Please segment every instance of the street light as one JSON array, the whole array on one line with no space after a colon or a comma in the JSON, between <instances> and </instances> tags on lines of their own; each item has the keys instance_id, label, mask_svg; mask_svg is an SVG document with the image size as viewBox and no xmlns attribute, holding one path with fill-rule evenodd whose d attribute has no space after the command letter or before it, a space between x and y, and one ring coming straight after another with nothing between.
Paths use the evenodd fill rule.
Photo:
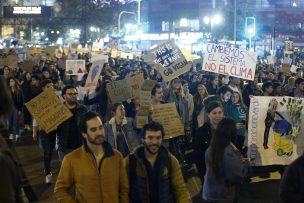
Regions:
<instances>
[{"instance_id":1,"label":"street light","mask_svg":"<svg viewBox=\"0 0 304 203\"><path fill-rule=\"evenodd\" d=\"M118 32L120 37L121 28L120 30L121 26L121 22L120 19L121 21L121 16L124 14L131 14L135 16L135 20L136 18L137 17L135 12L121 11L119 15L118 22Z\"/></svg>"},{"instance_id":2,"label":"street light","mask_svg":"<svg viewBox=\"0 0 304 203\"><path fill-rule=\"evenodd\" d=\"M205 24L208 25L210 24L210 32L212 33L214 25L218 25L222 23L222 19L221 15L217 14L217 15L212 16L214 17L205 16L204 19L203 18Z\"/></svg>"}]
</instances>

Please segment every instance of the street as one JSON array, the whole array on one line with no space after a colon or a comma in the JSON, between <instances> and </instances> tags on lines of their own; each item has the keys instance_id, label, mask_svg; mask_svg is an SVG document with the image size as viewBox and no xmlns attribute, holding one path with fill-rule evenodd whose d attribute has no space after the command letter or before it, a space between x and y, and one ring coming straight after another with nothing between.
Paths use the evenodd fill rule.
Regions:
<instances>
[{"instance_id":1,"label":"street","mask_svg":"<svg viewBox=\"0 0 304 203\"><path fill-rule=\"evenodd\" d=\"M20 142L17 144L16 149L17 153L22 164L28 179L38 199L38 202L46 203L57 202L53 195L54 184L50 185L45 184L45 178L43 170L43 158L42 149L39 148L37 143L33 142L31 136L26 135L22 137ZM275 203L279 202L278 197L278 191L280 175L277 171L272 172L269 176L265 172L265 168L257 170L254 170L256 175L259 175L263 177L256 176L251 179L251 183L245 184L241 186L240 199L240 203ZM200 182L198 178L194 177L193 167L188 170L184 170L184 174L187 184L188 191L190 192L193 202L197 203L204 202L201 197L199 193L200 189ZM54 178L56 178L58 174L60 166L56 152L54 152L52 164L53 170L52 170ZM270 166L269 170L273 170Z\"/></svg>"}]
</instances>

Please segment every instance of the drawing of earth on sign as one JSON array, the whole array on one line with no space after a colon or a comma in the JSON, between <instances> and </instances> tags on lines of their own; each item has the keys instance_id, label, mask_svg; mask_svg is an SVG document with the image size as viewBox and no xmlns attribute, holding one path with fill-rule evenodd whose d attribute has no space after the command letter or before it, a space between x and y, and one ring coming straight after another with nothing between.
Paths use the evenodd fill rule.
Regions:
<instances>
[{"instance_id":1,"label":"drawing of earth on sign","mask_svg":"<svg viewBox=\"0 0 304 203\"><path fill-rule=\"evenodd\" d=\"M99 69L99 65L97 65L93 68L91 77L91 81L92 83L97 75Z\"/></svg>"}]
</instances>

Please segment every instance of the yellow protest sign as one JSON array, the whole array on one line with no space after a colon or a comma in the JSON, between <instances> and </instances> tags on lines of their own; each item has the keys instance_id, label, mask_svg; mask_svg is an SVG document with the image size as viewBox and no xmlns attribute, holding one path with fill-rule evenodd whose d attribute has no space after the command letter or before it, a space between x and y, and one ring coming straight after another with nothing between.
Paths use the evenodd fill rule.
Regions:
<instances>
[{"instance_id":1,"label":"yellow protest sign","mask_svg":"<svg viewBox=\"0 0 304 203\"><path fill-rule=\"evenodd\" d=\"M155 105L154 108L153 116L153 120L162 124L164 128L165 132L165 138L163 139L168 139L183 135L184 135L184 126L176 108L175 103L166 103L168 104L163 104Z\"/></svg>"},{"instance_id":2,"label":"yellow protest sign","mask_svg":"<svg viewBox=\"0 0 304 203\"><path fill-rule=\"evenodd\" d=\"M27 103L26 104L27 109L28 109L31 114L37 121L41 128L48 133L55 129L63 122L69 118L72 117L72 114L68 109L59 99L55 93L52 89L47 89Z\"/></svg>"}]
</instances>

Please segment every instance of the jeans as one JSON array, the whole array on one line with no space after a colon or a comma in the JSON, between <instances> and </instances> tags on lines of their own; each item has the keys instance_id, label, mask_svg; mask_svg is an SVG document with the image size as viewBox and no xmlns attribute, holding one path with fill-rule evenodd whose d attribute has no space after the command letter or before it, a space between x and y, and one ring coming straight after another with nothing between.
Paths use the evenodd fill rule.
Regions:
<instances>
[{"instance_id":1,"label":"jeans","mask_svg":"<svg viewBox=\"0 0 304 203\"><path fill-rule=\"evenodd\" d=\"M56 143L56 134L55 132L51 132L48 134L47 135L44 131L40 131L39 130L38 135L41 140L41 143L43 148L44 156L44 168L45 175L47 175L51 173L51 163L53 151Z\"/></svg>"},{"instance_id":2,"label":"jeans","mask_svg":"<svg viewBox=\"0 0 304 203\"><path fill-rule=\"evenodd\" d=\"M19 111L15 110L11 113L9 120L9 126L10 134L11 132L14 136L14 140L17 134L18 136L19 134L20 129L19 124L19 117L18 112Z\"/></svg>"}]
</instances>

